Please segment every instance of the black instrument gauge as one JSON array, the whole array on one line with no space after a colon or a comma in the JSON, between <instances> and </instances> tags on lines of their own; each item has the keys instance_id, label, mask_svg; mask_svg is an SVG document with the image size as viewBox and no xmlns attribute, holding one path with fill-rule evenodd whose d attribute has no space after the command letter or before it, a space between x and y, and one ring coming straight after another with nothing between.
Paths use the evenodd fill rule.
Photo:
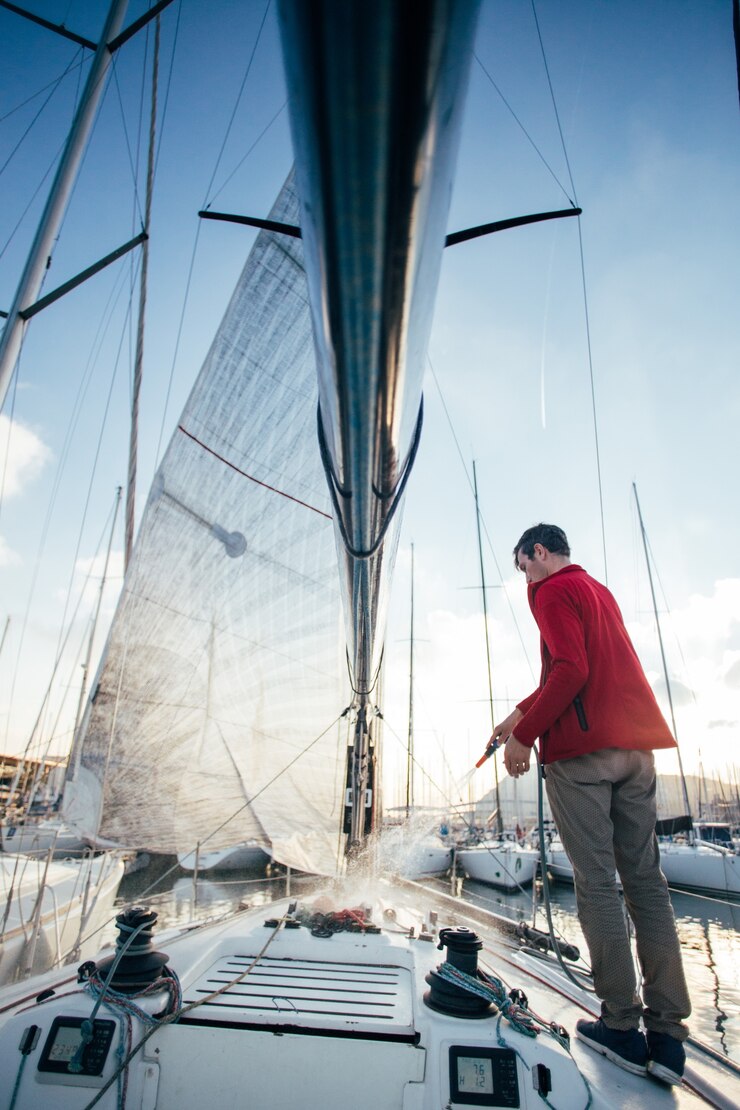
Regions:
<instances>
[{"instance_id":1,"label":"black instrument gauge","mask_svg":"<svg viewBox=\"0 0 740 1110\"><path fill-rule=\"evenodd\" d=\"M117 1023L112 1020L102 1019L93 1021L92 1038L80 1049L83 1042L83 1018L61 1016L54 1019L42 1051L37 1071L61 1075L98 1077L102 1075Z\"/></svg>"},{"instance_id":2,"label":"black instrument gauge","mask_svg":"<svg viewBox=\"0 0 740 1110\"><path fill-rule=\"evenodd\" d=\"M450 1100L453 1105L466 1105L484 1107L507 1107L518 1108L520 1104L515 1053L511 1049L489 1048L478 1046L452 1046L449 1051Z\"/></svg>"}]
</instances>

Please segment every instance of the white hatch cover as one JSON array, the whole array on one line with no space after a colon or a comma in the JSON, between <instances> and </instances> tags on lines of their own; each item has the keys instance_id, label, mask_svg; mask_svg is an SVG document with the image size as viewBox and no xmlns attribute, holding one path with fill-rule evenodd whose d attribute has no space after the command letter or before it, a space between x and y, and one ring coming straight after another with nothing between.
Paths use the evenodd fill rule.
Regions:
<instances>
[{"instance_id":1,"label":"white hatch cover","mask_svg":"<svg viewBox=\"0 0 740 1110\"><path fill-rule=\"evenodd\" d=\"M220 1022L242 1025L274 1025L375 1034L407 1040L413 1036L412 976L409 970L398 966L272 958L261 958L245 978L232 983L253 962L253 955L222 956L188 991L183 1004L202 1000L202 1004L183 1016L183 1021ZM214 997L208 997L223 988L227 988Z\"/></svg>"}]
</instances>

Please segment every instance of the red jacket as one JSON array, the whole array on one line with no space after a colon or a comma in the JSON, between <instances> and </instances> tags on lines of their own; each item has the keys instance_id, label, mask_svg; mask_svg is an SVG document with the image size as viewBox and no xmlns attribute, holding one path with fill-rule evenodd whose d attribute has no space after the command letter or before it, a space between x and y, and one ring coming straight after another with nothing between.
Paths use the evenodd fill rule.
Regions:
<instances>
[{"instance_id":1,"label":"red jacket","mask_svg":"<svg viewBox=\"0 0 740 1110\"><path fill-rule=\"evenodd\" d=\"M630 640L618 606L610 591L576 564L570 564L528 588L528 600L540 633L542 668L539 688L517 706L525 714L512 732L520 742L530 747L540 736L541 762L553 762L608 748L651 750L676 746Z\"/></svg>"}]
</instances>

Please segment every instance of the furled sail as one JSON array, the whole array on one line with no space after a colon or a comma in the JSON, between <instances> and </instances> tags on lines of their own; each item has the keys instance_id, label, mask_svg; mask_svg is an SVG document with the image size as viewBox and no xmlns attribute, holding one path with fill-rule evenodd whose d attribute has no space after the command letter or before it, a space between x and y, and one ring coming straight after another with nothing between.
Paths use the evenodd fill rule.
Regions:
<instances>
[{"instance_id":1,"label":"furled sail","mask_svg":"<svg viewBox=\"0 0 740 1110\"><path fill-rule=\"evenodd\" d=\"M265 232L259 235L154 482L99 673L86 712L65 795L65 816L86 834L102 841L162 852L186 851L200 842L210 850L255 838L283 863L314 873L333 873L341 853L338 834L346 746L337 722L348 696L331 507L316 441L316 374L301 241ZM298 205L290 178L270 215L277 221L297 223Z\"/></svg>"}]
</instances>

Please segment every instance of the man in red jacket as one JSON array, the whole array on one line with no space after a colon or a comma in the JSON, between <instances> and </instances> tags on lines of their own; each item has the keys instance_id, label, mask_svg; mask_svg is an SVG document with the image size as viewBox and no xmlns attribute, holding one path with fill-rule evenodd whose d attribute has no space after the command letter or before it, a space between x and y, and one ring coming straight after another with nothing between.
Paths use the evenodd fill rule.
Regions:
<instances>
[{"instance_id":1,"label":"man in red jacket","mask_svg":"<svg viewBox=\"0 0 740 1110\"><path fill-rule=\"evenodd\" d=\"M653 749L676 747L630 640L616 602L609 590L572 562L566 534L555 525L539 524L525 531L514 549L515 566L526 575L530 607L541 634L541 684L495 729L491 741L506 742L504 764L514 778L529 770L534 740L540 738L540 755L551 810L574 871L579 920L590 951L596 993L602 1001L600 1020L578 1020L577 1037L627 1070L680 1085L682 1079L690 1004L667 884L661 871L655 827L656 811ZM638 956L642 971L642 1001L638 992L630 945L614 871L619 872L626 905L635 928ZM638 1028L642 1017L647 1035Z\"/></svg>"}]
</instances>

